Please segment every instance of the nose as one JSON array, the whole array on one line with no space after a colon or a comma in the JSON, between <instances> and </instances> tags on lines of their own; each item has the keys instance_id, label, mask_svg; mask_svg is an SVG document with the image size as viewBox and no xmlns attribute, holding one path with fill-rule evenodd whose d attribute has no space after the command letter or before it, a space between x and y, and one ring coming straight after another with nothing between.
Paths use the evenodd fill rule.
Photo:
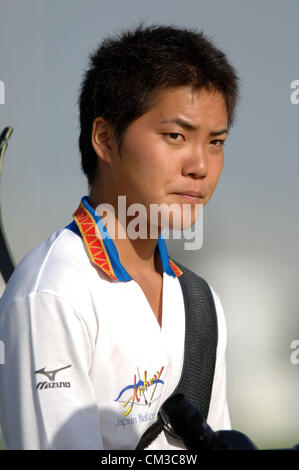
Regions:
<instances>
[{"instance_id":1,"label":"nose","mask_svg":"<svg viewBox=\"0 0 299 470\"><path fill-rule=\"evenodd\" d=\"M200 145L195 146L190 149L190 153L186 156L183 165L183 176L189 176L195 179L200 179L206 177L208 173L208 156L206 150Z\"/></svg>"}]
</instances>

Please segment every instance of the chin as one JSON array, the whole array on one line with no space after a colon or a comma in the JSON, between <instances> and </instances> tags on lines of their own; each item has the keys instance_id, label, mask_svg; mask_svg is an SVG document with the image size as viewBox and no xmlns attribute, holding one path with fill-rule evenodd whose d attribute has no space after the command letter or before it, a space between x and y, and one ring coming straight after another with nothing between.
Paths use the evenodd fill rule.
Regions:
<instances>
[{"instance_id":1,"label":"chin","mask_svg":"<svg viewBox=\"0 0 299 470\"><path fill-rule=\"evenodd\" d=\"M203 207L200 207L196 214L190 214L190 217L180 217L174 218L169 221L169 228L170 230L181 231L187 230L194 225L200 213L200 209Z\"/></svg>"}]
</instances>

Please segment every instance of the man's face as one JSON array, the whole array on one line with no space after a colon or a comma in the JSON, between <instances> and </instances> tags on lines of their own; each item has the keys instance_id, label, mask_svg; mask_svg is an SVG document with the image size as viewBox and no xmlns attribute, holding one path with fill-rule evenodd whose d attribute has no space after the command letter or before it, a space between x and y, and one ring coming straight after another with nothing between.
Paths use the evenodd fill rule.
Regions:
<instances>
[{"instance_id":1,"label":"man's face","mask_svg":"<svg viewBox=\"0 0 299 470\"><path fill-rule=\"evenodd\" d=\"M116 150L111 163L111 170L113 190L115 195L126 195L128 205L135 203L141 203L149 210L151 204L165 204L169 206L177 203L182 209L184 204L191 205L192 225L198 214L198 208L207 203L215 189L223 167L223 143L227 135L228 120L225 99L221 93L204 89L195 92L189 87L181 87L174 89L168 89L159 94L153 107L147 112L131 123L126 131L122 144L120 156Z\"/></svg>"}]
</instances>

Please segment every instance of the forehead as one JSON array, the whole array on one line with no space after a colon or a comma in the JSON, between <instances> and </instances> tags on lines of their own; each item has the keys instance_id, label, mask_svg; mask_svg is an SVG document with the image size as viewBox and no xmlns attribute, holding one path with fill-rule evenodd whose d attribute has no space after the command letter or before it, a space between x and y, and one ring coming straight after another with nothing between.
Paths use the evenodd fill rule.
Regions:
<instances>
[{"instance_id":1,"label":"forehead","mask_svg":"<svg viewBox=\"0 0 299 470\"><path fill-rule=\"evenodd\" d=\"M157 120L165 120L180 117L190 120L195 125L209 124L213 127L222 126L226 126L228 118L225 98L222 93L214 89L210 90L203 88L196 90L190 87L178 87L180 88L165 89L158 92L149 110L143 115L144 119Z\"/></svg>"}]
</instances>

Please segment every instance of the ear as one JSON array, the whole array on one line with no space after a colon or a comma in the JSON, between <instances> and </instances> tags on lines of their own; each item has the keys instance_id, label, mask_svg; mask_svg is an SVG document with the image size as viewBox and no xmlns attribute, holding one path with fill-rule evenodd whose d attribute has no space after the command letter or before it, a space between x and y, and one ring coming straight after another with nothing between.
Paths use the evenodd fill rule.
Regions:
<instances>
[{"instance_id":1,"label":"ear","mask_svg":"<svg viewBox=\"0 0 299 470\"><path fill-rule=\"evenodd\" d=\"M93 122L91 141L93 147L96 153L102 161L107 162L105 163L111 164L112 158L114 133L112 128L110 124L101 117L96 117Z\"/></svg>"}]
</instances>

